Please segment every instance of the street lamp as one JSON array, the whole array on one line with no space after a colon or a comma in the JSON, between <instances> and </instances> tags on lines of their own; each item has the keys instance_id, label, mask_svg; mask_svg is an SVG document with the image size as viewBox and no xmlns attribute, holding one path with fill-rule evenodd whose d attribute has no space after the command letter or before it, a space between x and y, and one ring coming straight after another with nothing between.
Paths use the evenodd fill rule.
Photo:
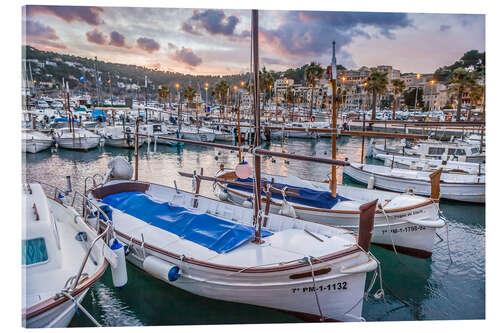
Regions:
<instances>
[{"instance_id":1,"label":"street lamp","mask_svg":"<svg viewBox=\"0 0 500 333\"><path fill-rule=\"evenodd\" d=\"M205 111L207 111L208 103L208 87L209 85L207 81L205 84L204 90L205 88L206 94L206 100L205 102L206 106Z\"/></svg>"},{"instance_id":2,"label":"street lamp","mask_svg":"<svg viewBox=\"0 0 500 333\"><path fill-rule=\"evenodd\" d=\"M418 86L416 85L415 103L414 110L415 111L417 104L417 98L418 90ZM417 74L416 79L417 77L417 80L421 78L421 74Z\"/></svg>"}]
</instances>

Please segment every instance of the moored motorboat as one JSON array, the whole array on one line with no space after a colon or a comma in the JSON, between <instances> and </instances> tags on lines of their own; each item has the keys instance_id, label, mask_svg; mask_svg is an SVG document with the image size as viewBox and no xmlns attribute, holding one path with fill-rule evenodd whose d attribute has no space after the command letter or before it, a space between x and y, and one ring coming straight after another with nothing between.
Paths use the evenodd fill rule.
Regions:
<instances>
[{"instance_id":1,"label":"moored motorboat","mask_svg":"<svg viewBox=\"0 0 500 333\"><path fill-rule=\"evenodd\" d=\"M409 145L408 143L390 146L382 144L378 144L371 139L365 156L377 158L380 154L409 156L435 159L456 160L462 162L485 163L485 154L481 151L480 147L476 145L456 143L445 143L438 141L431 141L419 142L413 145Z\"/></svg>"},{"instance_id":2,"label":"moored motorboat","mask_svg":"<svg viewBox=\"0 0 500 333\"><path fill-rule=\"evenodd\" d=\"M105 145L113 147L126 148L134 149L135 145L135 134L133 130L130 126L110 126L102 129L101 134L105 141ZM140 147L144 143L145 139L144 137L138 137L138 143Z\"/></svg>"},{"instance_id":3,"label":"moored motorboat","mask_svg":"<svg viewBox=\"0 0 500 333\"><path fill-rule=\"evenodd\" d=\"M22 318L24 327L67 327L76 311L75 302L80 303L91 286L102 276L108 265L108 260L112 262L117 259L111 250L106 252L107 247L103 239L109 229L107 229L100 235L83 220L73 207L66 204L57 196L55 200L47 198L40 184L32 183L24 187L23 192L22 277Z\"/></svg>"},{"instance_id":4,"label":"moored motorboat","mask_svg":"<svg viewBox=\"0 0 500 333\"><path fill-rule=\"evenodd\" d=\"M397 192L406 192L410 190L417 195L429 196L431 193L431 182L429 179L430 172L404 169L392 168L384 166L353 163L343 170L345 174L360 183L367 184L371 182L374 187ZM485 175L474 175L442 173L440 183L440 194L441 198L465 202L481 203L485 202Z\"/></svg>"},{"instance_id":5,"label":"moored motorboat","mask_svg":"<svg viewBox=\"0 0 500 333\"><path fill-rule=\"evenodd\" d=\"M149 138L152 142L156 142L158 144L162 144L170 146L183 145L183 143L174 141L168 139L169 137L173 138L177 138L177 130L173 129L173 128L161 123L155 124L141 124L139 127L139 133L149 136L147 138L141 137L139 138L145 139ZM183 138L180 134L178 138Z\"/></svg>"},{"instance_id":6,"label":"moored motorboat","mask_svg":"<svg viewBox=\"0 0 500 333\"><path fill-rule=\"evenodd\" d=\"M53 143L53 139L50 137L38 131L30 130L24 130L22 135L22 152L36 153L42 151L51 147Z\"/></svg>"},{"instance_id":7,"label":"moored motorboat","mask_svg":"<svg viewBox=\"0 0 500 333\"><path fill-rule=\"evenodd\" d=\"M435 171L442 168L443 173L457 173L477 175L485 173L485 164L469 162L449 161L444 159L440 160L406 156L379 154L375 158L383 160L385 166L407 169L425 171Z\"/></svg>"},{"instance_id":8,"label":"moored motorboat","mask_svg":"<svg viewBox=\"0 0 500 333\"><path fill-rule=\"evenodd\" d=\"M100 141L101 137L94 133L82 128L71 128L67 127L65 128L55 129L54 138L57 144L61 147L66 149L87 151L88 150L97 147Z\"/></svg>"}]
</instances>

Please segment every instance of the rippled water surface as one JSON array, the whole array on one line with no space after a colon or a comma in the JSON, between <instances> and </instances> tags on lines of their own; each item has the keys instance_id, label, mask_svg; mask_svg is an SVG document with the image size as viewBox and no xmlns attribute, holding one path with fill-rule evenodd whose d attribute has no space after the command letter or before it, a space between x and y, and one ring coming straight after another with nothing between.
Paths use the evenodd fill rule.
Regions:
<instances>
[{"instance_id":1,"label":"rippled water surface","mask_svg":"<svg viewBox=\"0 0 500 333\"><path fill-rule=\"evenodd\" d=\"M448 232L452 263L449 257L446 228L438 231L443 241L436 237L433 256L426 260L400 255L378 247L372 247L372 251L381 262L386 301L371 296L364 302L363 315L368 321L434 320L483 319L485 314L485 205L466 204L444 201L440 205L445 216L450 221ZM248 323L272 323L301 322L296 317L276 311L247 305L217 301L197 296L178 289L149 276L132 265L127 264L129 282L123 290L114 289L109 270L89 291L82 303L98 321L107 326L174 325ZM203 168L206 175L214 175L221 163L228 167L234 167L238 160L237 153L217 149L186 145L182 148L157 146L156 152L147 153L147 145L140 149L139 179L172 186L175 179L179 188L191 191L191 179L180 177L178 171L191 172ZM85 176L106 173L108 163L114 156L121 155L133 162L133 150L101 147L85 153L60 149L26 155L24 173L28 176L65 188L65 175L71 175L73 187L83 192ZM263 162L263 172L284 175L293 174L306 179L326 180L330 171L330 166L290 160L265 158ZM331 139L311 140L289 139L284 143L277 141L264 144L265 149L325 157L331 156ZM361 139L344 137L337 140L337 158L359 161L361 154ZM74 318L69 326L93 326L80 312ZM201 193L213 198L211 182L202 183ZM336 170L340 181L342 170ZM367 286L371 278L370 273L367 277ZM379 289L377 283L373 290ZM358 185L342 180L354 186Z\"/></svg>"}]
</instances>

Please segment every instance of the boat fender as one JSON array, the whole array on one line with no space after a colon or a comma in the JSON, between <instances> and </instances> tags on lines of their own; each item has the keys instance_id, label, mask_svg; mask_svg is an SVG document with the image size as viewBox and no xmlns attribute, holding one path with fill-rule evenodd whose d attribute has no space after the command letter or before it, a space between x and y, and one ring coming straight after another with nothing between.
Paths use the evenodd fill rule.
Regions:
<instances>
[{"instance_id":1,"label":"boat fender","mask_svg":"<svg viewBox=\"0 0 500 333\"><path fill-rule=\"evenodd\" d=\"M132 178L133 174L133 169L129 162L123 157L121 156L117 156L112 159L108 164L108 168L112 170L110 175L115 179L120 179L129 180Z\"/></svg>"},{"instance_id":2,"label":"boat fender","mask_svg":"<svg viewBox=\"0 0 500 333\"><path fill-rule=\"evenodd\" d=\"M147 256L143 262L143 269L150 274L158 278L167 282L173 282L179 279L180 275L181 276L179 267L170 263L166 261L153 256Z\"/></svg>"},{"instance_id":3,"label":"boat fender","mask_svg":"<svg viewBox=\"0 0 500 333\"><path fill-rule=\"evenodd\" d=\"M228 200L229 196L228 190L224 189L220 191L219 192L218 196L220 200L224 201Z\"/></svg>"},{"instance_id":4,"label":"boat fender","mask_svg":"<svg viewBox=\"0 0 500 333\"><path fill-rule=\"evenodd\" d=\"M289 202L284 199L283 199L281 208L280 209L279 214L286 216L293 217L291 218L296 218L296 213L294 207L288 203Z\"/></svg>"},{"instance_id":5,"label":"boat fender","mask_svg":"<svg viewBox=\"0 0 500 333\"><path fill-rule=\"evenodd\" d=\"M249 198L248 198L244 200L243 203L243 207L248 208L252 208L253 204L251 199Z\"/></svg>"},{"instance_id":6,"label":"boat fender","mask_svg":"<svg viewBox=\"0 0 500 333\"><path fill-rule=\"evenodd\" d=\"M123 245L115 238L111 244L110 248L117 257L117 263L115 267L111 266L111 271L112 275L113 285L121 290L126 284L128 279L127 276L126 264L125 255L125 250Z\"/></svg>"},{"instance_id":7,"label":"boat fender","mask_svg":"<svg viewBox=\"0 0 500 333\"><path fill-rule=\"evenodd\" d=\"M372 189L374 188L375 180L374 176L370 176L368 183L367 189L368 187L368 189Z\"/></svg>"}]
</instances>

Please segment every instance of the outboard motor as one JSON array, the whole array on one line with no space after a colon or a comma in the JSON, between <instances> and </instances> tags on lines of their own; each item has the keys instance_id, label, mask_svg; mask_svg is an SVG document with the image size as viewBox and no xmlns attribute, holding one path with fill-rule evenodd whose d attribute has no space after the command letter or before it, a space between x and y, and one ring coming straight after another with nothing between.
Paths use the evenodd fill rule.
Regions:
<instances>
[{"instance_id":1,"label":"outboard motor","mask_svg":"<svg viewBox=\"0 0 500 333\"><path fill-rule=\"evenodd\" d=\"M121 156L117 156L112 159L108 164L108 170L104 178L104 183L108 181L110 178L115 179L119 179L128 180L132 179L133 173L133 168L125 158Z\"/></svg>"}]
</instances>

